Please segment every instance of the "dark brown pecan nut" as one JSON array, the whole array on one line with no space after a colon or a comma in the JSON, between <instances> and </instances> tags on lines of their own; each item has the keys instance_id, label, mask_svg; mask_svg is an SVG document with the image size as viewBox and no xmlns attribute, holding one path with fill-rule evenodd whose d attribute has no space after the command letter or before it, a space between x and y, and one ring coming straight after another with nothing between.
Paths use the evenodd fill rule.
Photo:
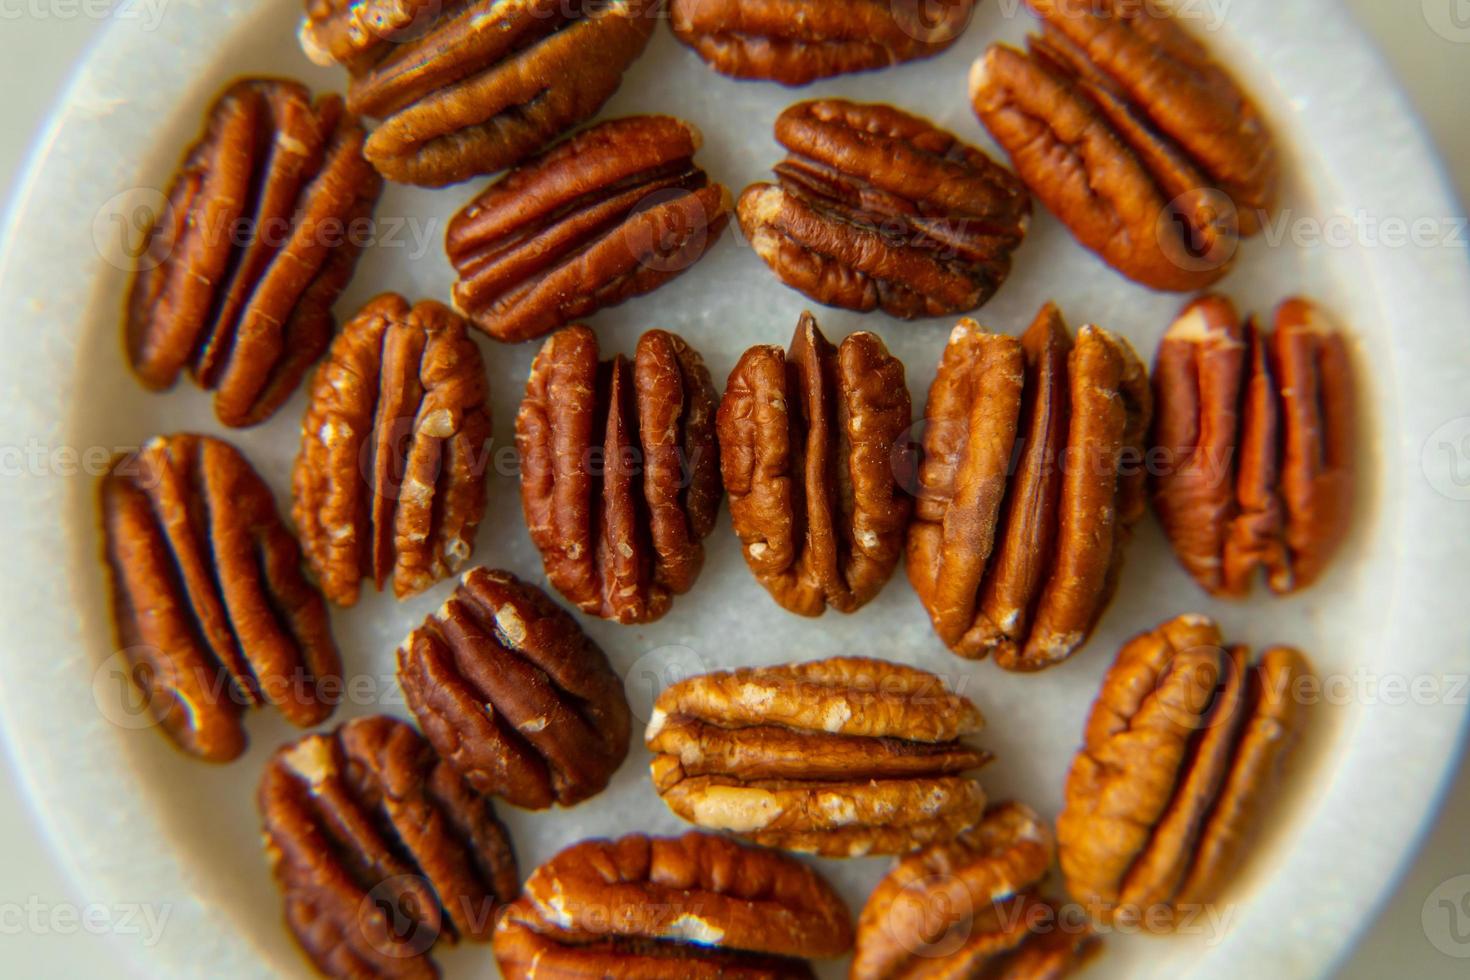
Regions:
<instances>
[{"instance_id":1,"label":"dark brown pecan nut","mask_svg":"<svg viewBox=\"0 0 1470 980\"><path fill-rule=\"evenodd\" d=\"M743 846L721 837L693 832L677 838L650 838L636 833L616 840L590 840L569 847L531 874L521 898L511 904L495 930L494 952L506 980L560 977L599 977L621 980L789 980L813 976L806 959L844 956L853 941L848 909L830 885L813 869L783 854Z\"/></svg>"},{"instance_id":2,"label":"dark brown pecan nut","mask_svg":"<svg viewBox=\"0 0 1470 980\"><path fill-rule=\"evenodd\" d=\"M1043 34L1031 37L1028 54L998 44L976 63L969 84L976 114L1010 156L1019 176L1080 241L1129 278L1156 289L1194 292L1228 273L1240 237L1257 233L1275 207L1279 178L1278 157L1264 118L1231 77L1162 5L1131 0L1026 0L1044 22Z\"/></svg>"},{"instance_id":3,"label":"dark brown pecan nut","mask_svg":"<svg viewBox=\"0 0 1470 980\"><path fill-rule=\"evenodd\" d=\"M1239 867L1260 815L1278 783L1283 761L1297 740L1306 720L1300 685L1312 669L1299 651L1272 647L1252 666L1246 647L1225 647L1218 626L1206 617L1186 614L1126 643L1106 677L1086 725L1084 743L1073 762L1057 827L1061 864L1071 895L1105 921L1144 922L1153 930L1173 923L1173 912L1217 900L1229 874Z\"/></svg>"},{"instance_id":4,"label":"dark brown pecan nut","mask_svg":"<svg viewBox=\"0 0 1470 980\"><path fill-rule=\"evenodd\" d=\"M884 105L862 105L835 99L800 103L789 108L777 119L776 137L791 153L775 170L778 184L758 183L745 190L737 206L741 227L754 249L783 282L822 304L868 312L877 308L904 319L970 311L986 303L1009 275L1012 252L1020 245L1029 224L1030 198L1022 183L979 151L927 121Z\"/></svg>"},{"instance_id":5,"label":"dark brown pecan nut","mask_svg":"<svg viewBox=\"0 0 1470 980\"><path fill-rule=\"evenodd\" d=\"M1260 567L1272 591L1283 595L1309 586L1320 576L1348 530L1352 510L1356 412L1352 366L1345 339L1320 309L1307 300L1291 299L1278 308L1273 332L1260 329L1254 318L1243 325L1231 301L1211 295L1189 304L1161 341L1154 370L1156 413L1149 460L1151 502L1183 565L1213 595L1246 596Z\"/></svg>"},{"instance_id":6,"label":"dark brown pecan nut","mask_svg":"<svg viewBox=\"0 0 1470 980\"><path fill-rule=\"evenodd\" d=\"M986 800L979 784L963 774L988 762L988 755L961 740L983 728L983 717L969 700L946 691L940 677L918 669L868 658L836 658L812 663L714 673L685 680L666 689L657 700L646 733L655 788L674 813L706 829L730 831L761 845L837 857L901 853L934 841L950 839L980 818Z\"/></svg>"},{"instance_id":7,"label":"dark brown pecan nut","mask_svg":"<svg viewBox=\"0 0 1470 980\"><path fill-rule=\"evenodd\" d=\"M437 941L489 940L500 907L519 893L519 877L510 843L489 799L473 791L411 726L383 715L349 721L331 734L312 734L277 751L266 767L257 793L267 855L284 898L286 923L316 968L328 977L438 977L429 953Z\"/></svg>"},{"instance_id":8,"label":"dark brown pecan nut","mask_svg":"<svg viewBox=\"0 0 1470 980\"><path fill-rule=\"evenodd\" d=\"M713 246L725 228L731 208L728 190L708 177L692 160L702 138L692 125L667 116L642 116L611 121L584 131L492 184L454 217L448 228L445 249L460 278L454 287L455 303L479 328L497 340L512 342L534 339L596 311L657 289L687 270Z\"/></svg>"},{"instance_id":9,"label":"dark brown pecan nut","mask_svg":"<svg viewBox=\"0 0 1470 980\"><path fill-rule=\"evenodd\" d=\"M836 349L823 336L810 312L802 316L788 354L778 346L756 346L745 352L730 376L717 421L724 485L729 494L732 522L751 570L776 601L790 611L807 616L820 616L827 606L852 613L877 595L898 564L912 501L896 481L892 449L911 423L911 404L902 365L873 333L853 333Z\"/></svg>"},{"instance_id":10,"label":"dark brown pecan nut","mask_svg":"<svg viewBox=\"0 0 1470 980\"><path fill-rule=\"evenodd\" d=\"M362 578L371 578L380 591L391 574L396 596L403 599L458 571L473 552L475 532L486 507L486 446L491 434L487 381L481 355L463 320L443 305L427 300L413 306L393 293L370 301L343 329L314 378L302 430L302 447L293 472L294 516L308 560L329 600L348 607L356 603Z\"/></svg>"},{"instance_id":11,"label":"dark brown pecan nut","mask_svg":"<svg viewBox=\"0 0 1470 980\"><path fill-rule=\"evenodd\" d=\"M517 806L539 810L557 803L568 807L603 790L627 753L631 717L620 679L599 647L583 633L575 619L536 588L505 572L476 568L467 573L450 599L407 638L398 651L398 676L409 706L440 755L457 768L469 784L481 792L498 794Z\"/></svg>"},{"instance_id":12,"label":"dark brown pecan nut","mask_svg":"<svg viewBox=\"0 0 1470 980\"><path fill-rule=\"evenodd\" d=\"M171 388L187 366L200 386L215 393L215 409L221 423L237 427L261 423L283 404L328 345L336 325L330 309L352 275L360 250L360 225L369 221L383 182L361 156L365 132L334 95L312 102L310 93L298 83L271 79L244 79L229 87L211 107L205 132L187 154L169 190L167 206L147 233L146 246L127 304L125 342L132 369L148 388Z\"/></svg>"},{"instance_id":13,"label":"dark brown pecan nut","mask_svg":"<svg viewBox=\"0 0 1470 980\"><path fill-rule=\"evenodd\" d=\"M526 521L551 583L583 612L626 624L656 621L668 611L674 597L690 590L704 563L703 540L713 528L722 495L715 430L716 391L701 357L681 337L654 329L641 336L633 362L621 356L601 362L596 337L587 327L573 326L551 336L535 359L516 423L522 499Z\"/></svg>"},{"instance_id":14,"label":"dark brown pecan nut","mask_svg":"<svg viewBox=\"0 0 1470 980\"><path fill-rule=\"evenodd\" d=\"M624 72L643 52L658 20L662 0L309 0L301 35L303 49L317 63L346 65L353 78L347 95L352 111L383 120L366 142L366 157L388 179L425 186L443 186L518 164L598 112L620 85Z\"/></svg>"}]
</instances>

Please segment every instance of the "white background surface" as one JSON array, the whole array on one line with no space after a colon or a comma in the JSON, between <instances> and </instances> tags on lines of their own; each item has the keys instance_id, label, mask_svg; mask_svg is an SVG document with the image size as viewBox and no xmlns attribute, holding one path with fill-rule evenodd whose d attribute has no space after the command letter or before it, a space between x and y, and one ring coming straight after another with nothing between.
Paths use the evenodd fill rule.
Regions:
<instances>
[{"instance_id":1,"label":"white background surface","mask_svg":"<svg viewBox=\"0 0 1470 980\"><path fill-rule=\"evenodd\" d=\"M81 924L87 897L76 895L56 871L17 792L0 794L0 977L114 975L130 953L113 944L139 944L139 936L94 936ZM63 82L91 37L106 23L109 9L126 9L129 16L147 19L177 0L145 0L117 5L111 0L0 0L0 91L7 94L0 111L0 187L9 188ZM1348 0L1344 5L1360 17L1384 48L1443 151L1462 195L1470 197L1470 128L1464 125L1464 94L1470 90L1470 3L1465 0L1421 0L1429 14L1457 9L1465 28L1457 43L1434 31L1418 0ZM1470 778L1461 778L1425 850L1344 975L1363 978L1387 976L1460 977L1470 974L1470 959L1455 959L1440 952L1427 938L1422 917L1428 900L1442 882L1470 871ZM0 781L10 786L9 763L0 760ZM1451 949L1470 956L1470 942ZM1469 909L1460 924L1470 931Z\"/></svg>"}]
</instances>

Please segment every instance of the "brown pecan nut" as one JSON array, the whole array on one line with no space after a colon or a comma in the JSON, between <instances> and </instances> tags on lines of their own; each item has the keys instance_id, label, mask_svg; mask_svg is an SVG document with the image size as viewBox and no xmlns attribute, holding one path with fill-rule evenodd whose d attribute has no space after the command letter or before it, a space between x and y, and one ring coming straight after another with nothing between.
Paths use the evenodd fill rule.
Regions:
<instances>
[{"instance_id":1,"label":"brown pecan nut","mask_svg":"<svg viewBox=\"0 0 1470 980\"><path fill-rule=\"evenodd\" d=\"M309 0L300 39L307 55L320 64L342 63L352 75L347 97L352 111L383 120L366 142L366 157L388 179L425 186L441 186L504 169L526 159L595 114L617 89L627 68L643 53L657 22L662 0Z\"/></svg>"},{"instance_id":2,"label":"brown pecan nut","mask_svg":"<svg viewBox=\"0 0 1470 980\"><path fill-rule=\"evenodd\" d=\"M877 595L898 564L912 501L898 484L892 462L893 448L911 422L911 404L902 365L873 333L851 333L837 349L828 342L810 313L803 314L788 353L777 346L756 346L745 352L730 376L717 418L723 480L730 497L732 522L749 566L761 583L784 608L801 615L818 616L829 605L843 612L853 612Z\"/></svg>"},{"instance_id":3,"label":"brown pecan nut","mask_svg":"<svg viewBox=\"0 0 1470 980\"><path fill-rule=\"evenodd\" d=\"M978 659L992 653L1007 670L1037 671L1066 659L1085 641L1112 597L1130 528L1144 511L1142 454L1152 407L1146 372L1126 341L1096 326L1083 326L1074 343L1056 306L1048 303L1021 339L986 333L972 321L962 320L952 333L929 394L918 479L918 499L907 545L907 572L941 639L959 655Z\"/></svg>"},{"instance_id":4,"label":"brown pecan nut","mask_svg":"<svg viewBox=\"0 0 1470 980\"><path fill-rule=\"evenodd\" d=\"M866 312L878 309L904 319L969 311L986 303L1009 275L1012 253L1025 237L1030 215L1030 196L1019 180L977 150L927 121L885 105L865 105L834 99L794 104L776 122L776 137L791 153L775 168L778 184L756 183L744 191L737 206L741 227L756 252L786 284L820 303Z\"/></svg>"},{"instance_id":5,"label":"brown pecan nut","mask_svg":"<svg viewBox=\"0 0 1470 980\"><path fill-rule=\"evenodd\" d=\"M867 71L937 55L952 45L969 24L975 0L847 0L836 2L822 0L670 0L670 12L674 34L716 70L736 78L773 80L789 86L800 86L822 78L852 72Z\"/></svg>"},{"instance_id":6,"label":"brown pecan nut","mask_svg":"<svg viewBox=\"0 0 1470 980\"><path fill-rule=\"evenodd\" d=\"M237 427L260 423L277 410L328 346L335 326L331 308L352 275L360 250L359 225L369 221L383 182L362 157L363 129L335 95L314 101L304 86L280 79L244 79L229 87L211 107L205 132L187 154L169 190L167 205L149 230L127 303L125 341L132 368L146 387L161 390L173 386L186 366L201 387L215 392L215 411L222 423Z\"/></svg>"},{"instance_id":7,"label":"brown pecan nut","mask_svg":"<svg viewBox=\"0 0 1470 980\"><path fill-rule=\"evenodd\" d=\"M728 193L692 161L702 138L692 125L667 116L643 116L611 121L584 131L489 186L450 221L445 246L459 278L454 287L455 303L478 327L497 340L512 342L534 339L603 308L655 290L687 270L715 244L727 224L731 205Z\"/></svg>"},{"instance_id":8,"label":"brown pecan nut","mask_svg":"<svg viewBox=\"0 0 1470 980\"><path fill-rule=\"evenodd\" d=\"M783 854L747 847L714 835L691 832L679 838L650 838L636 833L616 840L590 840L569 847L533 872L520 899L512 903L496 928L493 943L500 969L507 979L598 977L619 980L783 980L813 976L806 959L844 956L853 941L848 909L830 885L813 869Z\"/></svg>"},{"instance_id":9,"label":"brown pecan nut","mask_svg":"<svg viewBox=\"0 0 1470 980\"><path fill-rule=\"evenodd\" d=\"M1230 300L1220 296L1206 296L1188 305L1160 343L1154 373L1156 411L1150 456L1150 490L1154 509L1186 570L1212 594L1241 597L1248 593L1260 567L1274 593L1286 594L1308 586L1320 576L1347 531L1352 509L1355 435L1353 372L1346 341L1322 310L1307 300L1291 299L1278 308L1273 332L1261 330L1254 318L1243 324Z\"/></svg>"},{"instance_id":10,"label":"brown pecan nut","mask_svg":"<svg viewBox=\"0 0 1470 980\"><path fill-rule=\"evenodd\" d=\"M408 637L398 651L398 677L408 704L433 746L478 791L497 794L517 806L539 810L557 803L567 807L601 792L627 754L631 717L621 682L599 647L585 635L573 617L536 588L505 572L476 568L468 572L447 602Z\"/></svg>"},{"instance_id":11,"label":"brown pecan nut","mask_svg":"<svg viewBox=\"0 0 1470 980\"><path fill-rule=\"evenodd\" d=\"M835 658L814 663L713 673L685 680L666 689L658 698L646 732L655 788L675 814L704 828L734 832L758 844L839 857L905 852L933 841L950 839L979 819L986 800L979 784L963 774L988 762L988 755L961 740L983 728L983 717L969 700L945 690L940 677L915 668L868 658Z\"/></svg>"},{"instance_id":12,"label":"brown pecan nut","mask_svg":"<svg viewBox=\"0 0 1470 980\"><path fill-rule=\"evenodd\" d=\"M182 750L209 761L231 761L245 750L242 709L264 702L275 706L294 724L306 728L328 718L340 693L341 669L322 596L303 576L299 546L279 518L271 491L243 456L228 443L204 436L181 434L152 439L136 454L117 458L100 485L100 505L117 638L133 679L143 690L149 712Z\"/></svg>"},{"instance_id":13,"label":"brown pecan nut","mask_svg":"<svg viewBox=\"0 0 1470 980\"><path fill-rule=\"evenodd\" d=\"M411 726L383 715L352 720L330 734L312 734L278 750L266 766L257 794L267 854L285 902L285 918L298 943L320 972L331 977L438 977L429 953L436 941L489 940L499 908L519 893L519 877L510 844L489 799L473 791Z\"/></svg>"},{"instance_id":14,"label":"brown pecan nut","mask_svg":"<svg viewBox=\"0 0 1470 980\"><path fill-rule=\"evenodd\" d=\"M481 355L463 320L443 305L427 300L413 306L393 293L374 298L344 327L315 376L302 429L302 446L293 472L294 517L309 562L329 599L346 607L356 603L362 578L371 578L380 591L391 574L397 598L415 594L458 570L472 553L476 531L486 505L486 446L491 434L487 381Z\"/></svg>"},{"instance_id":15,"label":"brown pecan nut","mask_svg":"<svg viewBox=\"0 0 1470 980\"><path fill-rule=\"evenodd\" d=\"M1300 687L1312 669L1300 652L1282 647L1269 648L1253 666L1245 646L1225 647L1218 626L1206 617L1186 614L1126 643L1107 675L1088 719L1083 744L1073 762L1057 827L1061 864L1071 895L1105 921L1146 921L1152 929L1173 921L1168 912L1217 900L1230 872L1236 869L1305 720Z\"/></svg>"},{"instance_id":16,"label":"brown pecan nut","mask_svg":"<svg viewBox=\"0 0 1470 980\"><path fill-rule=\"evenodd\" d=\"M1030 38L1028 54L998 44L976 63L969 82L975 113L1009 155L1022 180L1083 244L1131 279L1159 290L1192 291L1208 286L1228 273L1240 237L1256 234L1276 204L1279 173L1277 154L1264 118L1223 67L1161 5L1130 0L1026 0L1045 23L1041 35Z\"/></svg>"}]
</instances>

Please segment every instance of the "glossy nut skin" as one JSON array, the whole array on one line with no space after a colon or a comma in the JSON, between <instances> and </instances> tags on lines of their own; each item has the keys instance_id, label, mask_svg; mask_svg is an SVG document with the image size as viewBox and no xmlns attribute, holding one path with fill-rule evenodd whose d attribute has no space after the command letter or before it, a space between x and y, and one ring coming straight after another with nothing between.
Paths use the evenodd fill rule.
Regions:
<instances>
[{"instance_id":1,"label":"glossy nut skin","mask_svg":"<svg viewBox=\"0 0 1470 980\"><path fill-rule=\"evenodd\" d=\"M497 927L494 939L495 956L506 980L554 977L602 977L614 980L781 980L812 977L806 958L842 957L853 943L848 911L840 897L815 870L783 854L743 846L722 837L692 832L676 838L650 838L637 833L614 840L589 840L569 847L531 874L521 898L511 905Z\"/></svg>"},{"instance_id":2,"label":"glossy nut skin","mask_svg":"<svg viewBox=\"0 0 1470 980\"><path fill-rule=\"evenodd\" d=\"M109 569L116 640L156 722L183 751L210 762L236 759L247 747L241 718L245 707L266 703L276 706L294 724L305 728L326 720L340 695L341 667L322 596L303 576L299 546L278 517L270 489L240 453L228 443L205 436L182 434L152 439L135 454L117 458L99 485L105 563Z\"/></svg>"},{"instance_id":3,"label":"glossy nut skin","mask_svg":"<svg viewBox=\"0 0 1470 980\"><path fill-rule=\"evenodd\" d=\"M803 315L788 352L777 346L756 346L745 352L730 376L717 418L723 480L730 499L731 518L750 569L781 606L800 615L819 616L829 607L853 613L879 593L898 563L912 503L897 481L891 455L911 420L911 404L902 365L873 333L853 333L834 349L809 313Z\"/></svg>"},{"instance_id":4,"label":"glossy nut skin","mask_svg":"<svg viewBox=\"0 0 1470 980\"><path fill-rule=\"evenodd\" d=\"M215 392L215 413L225 426L242 427L264 422L283 404L327 347L336 325L330 308L351 277L360 251L361 227L369 222L383 182L361 156L365 132L336 96L313 97L300 83L253 77L235 82L211 105L204 133L187 153L168 190L167 205L147 233L127 303L124 342L132 369L142 383L155 391L171 388L186 367L200 387Z\"/></svg>"},{"instance_id":5,"label":"glossy nut skin","mask_svg":"<svg viewBox=\"0 0 1470 980\"><path fill-rule=\"evenodd\" d=\"M905 320L974 310L988 301L1010 273L1011 253L1020 245L1029 224L1031 198L1020 181L981 152L924 119L888 107L829 99L800 103L785 110L776 122L776 137L790 153L775 169L777 184L757 183L746 189L737 207L741 227L753 248L784 283L823 304L866 312L878 309Z\"/></svg>"},{"instance_id":6,"label":"glossy nut skin","mask_svg":"<svg viewBox=\"0 0 1470 980\"><path fill-rule=\"evenodd\" d=\"M489 799L472 791L411 726L384 715L352 720L331 733L309 735L278 750L266 766L257 794L267 856L284 899L286 923L317 970L328 977L438 977L430 952L437 941L488 940L499 908L519 893L519 877L510 844Z\"/></svg>"}]
</instances>

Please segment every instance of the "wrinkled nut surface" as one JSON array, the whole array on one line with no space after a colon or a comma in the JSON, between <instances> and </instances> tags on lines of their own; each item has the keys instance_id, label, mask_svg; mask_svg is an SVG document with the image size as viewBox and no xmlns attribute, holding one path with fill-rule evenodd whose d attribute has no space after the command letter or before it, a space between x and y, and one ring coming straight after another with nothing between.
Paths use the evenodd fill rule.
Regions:
<instances>
[{"instance_id":1,"label":"wrinkled nut surface","mask_svg":"<svg viewBox=\"0 0 1470 980\"><path fill-rule=\"evenodd\" d=\"M150 440L135 454L117 458L100 484L100 506L117 641L153 718L183 751L212 762L231 761L246 749L242 710L257 704L273 704L294 724L306 728L328 718L340 693L341 667L322 596L303 576L299 546L279 519L270 489L235 447L210 437L182 434Z\"/></svg>"},{"instance_id":2,"label":"wrinkled nut surface","mask_svg":"<svg viewBox=\"0 0 1470 980\"><path fill-rule=\"evenodd\" d=\"M1156 413L1151 447L1150 488L1152 504L1183 565L1202 587L1219 596L1246 596L1261 567L1271 591L1282 595L1307 587L1319 578L1348 530L1352 508L1355 447L1355 396L1351 359L1345 338L1318 307L1306 300L1291 299L1278 308L1273 331L1262 330L1253 318L1243 324L1231 302L1222 296L1207 296L1190 304L1165 335L1157 354L1154 375Z\"/></svg>"},{"instance_id":3,"label":"wrinkled nut surface","mask_svg":"<svg viewBox=\"0 0 1470 980\"><path fill-rule=\"evenodd\" d=\"M835 99L801 103L788 108L776 121L776 137L790 153L775 169L777 184L757 183L744 191L737 206L741 227L755 251L786 284L822 304L866 312L878 309L904 319L970 311L986 303L1009 275L1012 252L1020 245L1029 224L1030 198L1021 181L977 150L927 121L884 105L863 105Z\"/></svg>"},{"instance_id":4,"label":"wrinkled nut surface","mask_svg":"<svg viewBox=\"0 0 1470 980\"><path fill-rule=\"evenodd\" d=\"M1152 929L1173 919L1161 911L1181 911L1217 900L1244 853L1279 780L1283 761L1295 744L1306 720L1299 688L1312 669L1301 653L1285 647L1270 648L1252 665L1246 647L1225 647L1218 625L1204 616L1186 614L1126 643L1106 677L1087 722L1083 745L1073 762L1057 827L1061 865L1071 895L1104 921L1145 922Z\"/></svg>"},{"instance_id":5,"label":"wrinkled nut surface","mask_svg":"<svg viewBox=\"0 0 1470 980\"><path fill-rule=\"evenodd\" d=\"M310 0L300 38L307 55L320 64L342 63L353 76L347 97L352 111L382 120L366 143L366 157L389 180L426 186L442 186L504 169L526 159L595 114L619 87L624 72L641 55L658 21L659 0Z\"/></svg>"},{"instance_id":6,"label":"wrinkled nut surface","mask_svg":"<svg viewBox=\"0 0 1470 980\"><path fill-rule=\"evenodd\" d=\"M1278 157L1264 118L1225 70L1160 4L1117 0L1027 0L1045 24L1026 52L996 44L975 64L970 81L971 100L978 117L1009 155L1022 180L1083 244L1129 278L1158 290L1194 291L1214 283L1229 271L1240 237L1257 233L1275 207L1279 180Z\"/></svg>"},{"instance_id":7,"label":"wrinkled nut surface","mask_svg":"<svg viewBox=\"0 0 1470 980\"><path fill-rule=\"evenodd\" d=\"M481 356L462 319L443 305L427 300L412 306L399 295L386 294L369 302L341 331L312 382L309 405L302 424L302 445L293 474L293 516L308 560L329 599L345 607L357 603L361 579L369 578L380 591L391 575L397 598L415 594L459 570L473 552L475 532L486 508L486 445L491 435L487 380Z\"/></svg>"},{"instance_id":8,"label":"wrinkled nut surface","mask_svg":"<svg viewBox=\"0 0 1470 980\"><path fill-rule=\"evenodd\" d=\"M988 755L961 740L981 730L984 720L971 701L946 691L940 677L918 669L868 658L836 658L805 664L714 673L685 680L666 689L658 698L644 737L655 758L651 766L654 787L674 813L703 828L733 832L757 844L836 857L902 853L931 842L950 839L980 818L986 800L979 784L964 774L986 763Z\"/></svg>"},{"instance_id":9,"label":"wrinkled nut surface","mask_svg":"<svg viewBox=\"0 0 1470 980\"><path fill-rule=\"evenodd\" d=\"M554 977L599 977L626 980L776 980L812 977L806 958L828 959L844 955L853 943L848 911L840 897L815 870L783 854L743 846L722 837L693 832L677 838L651 838L636 834L614 840L591 840L569 847L534 872L527 881L522 897L511 905L495 930L494 951L506 980Z\"/></svg>"},{"instance_id":10,"label":"wrinkled nut surface","mask_svg":"<svg viewBox=\"0 0 1470 980\"><path fill-rule=\"evenodd\" d=\"M656 621L669 610L674 596L688 592L704 564L703 540L713 528L722 496L715 428L717 395L704 361L681 337L655 329L642 335L631 363L621 355L601 362L596 337L587 327L572 326L550 337L534 362L516 424L522 500L526 521L552 584L584 612L626 624Z\"/></svg>"},{"instance_id":11,"label":"wrinkled nut surface","mask_svg":"<svg viewBox=\"0 0 1470 980\"><path fill-rule=\"evenodd\" d=\"M627 753L630 731L630 713L621 682L599 647L583 633L575 619L538 589L505 572L477 568L468 572L447 602L408 637L398 651L398 678L409 706L435 749L478 791L501 796L516 806L534 809L579 803L604 789Z\"/></svg>"},{"instance_id":12,"label":"wrinkled nut surface","mask_svg":"<svg viewBox=\"0 0 1470 980\"><path fill-rule=\"evenodd\" d=\"M1048 304L1020 339L988 333L967 319L954 329L929 394L918 475L918 498L907 544L907 572L941 639L959 655L978 659L992 653L1005 670L1035 671L1068 658L1087 638L1112 597L1130 530L1145 510L1142 455L1151 412L1147 373L1126 341L1096 326L1084 326L1073 341L1055 305Z\"/></svg>"},{"instance_id":13,"label":"wrinkled nut surface","mask_svg":"<svg viewBox=\"0 0 1470 980\"><path fill-rule=\"evenodd\" d=\"M352 275L360 250L360 225L369 221L383 182L362 157L363 129L335 95L316 99L299 83L273 79L244 79L230 86L210 108L204 133L188 152L168 191L167 205L147 233L126 309L125 344L134 373L149 389L170 389L186 367L201 388L215 392L215 412L223 424L237 428L263 422L281 406L327 347L336 325L330 309Z\"/></svg>"},{"instance_id":14,"label":"wrinkled nut surface","mask_svg":"<svg viewBox=\"0 0 1470 980\"><path fill-rule=\"evenodd\" d=\"M745 352L730 376L717 418L723 480L730 499L731 518L748 564L760 582L785 609L806 616L819 616L828 606L853 613L879 593L898 563L912 502L897 482L892 457L894 447L911 422L911 404L902 365L872 332L852 333L835 349L822 334L810 312L803 315L788 353L777 346L756 346Z\"/></svg>"},{"instance_id":15,"label":"wrinkled nut surface","mask_svg":"<svg viewBox=\"0 0 1470 980\"><path fill-rule=\"evenodd\" d=\"M702 138L692 125L668 116L639 116L607 122L582 132L493 183L451 219L446 238L447 253L459 276L454 288L455 303L484 333L504 342L528 341L602 309L657 289L690 268L715 244L726 226L731 208L729 193L692 161Z\"/></svg>"},{"instance_id":16,"label":"wrinkled nut surface","mask_svg":"<svg viewBox=\"0 0 1470 980\"><path fill-rule=\"evenodd\" d=\"M519 877L511 846L489 800L468 787L411 726L383 715L349 721L331 734L312 734L277 751L266 767L257 793L267 855L284 900L286 922L315 967L328 977L438 977L429 953L436 941L489 940L499 908L519 893Z\"/></svg>"}]
</instances>

